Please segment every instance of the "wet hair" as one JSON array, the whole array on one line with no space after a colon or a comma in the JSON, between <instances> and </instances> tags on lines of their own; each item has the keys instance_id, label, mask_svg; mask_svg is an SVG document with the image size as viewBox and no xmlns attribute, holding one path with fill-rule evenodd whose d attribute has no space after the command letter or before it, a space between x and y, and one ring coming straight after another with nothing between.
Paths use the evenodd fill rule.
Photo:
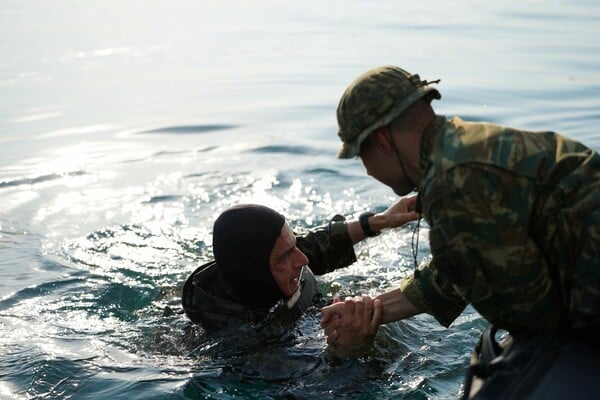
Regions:
<instances>
[{"instance_id":1,"label":"wet hair","mask_svg":"<svg viewBox=\"0 0 600 400\"><path fill-rule=\"evenodd\" d=\"M229 298L245 305L263 309L267 309L274 305L277 301L286 297L275 281L270 268L270 256L275 243L280 235L285 219L282 215L267 207L254 204L242 204L230 208L223 212L214 223L213 234L213 250L217 267L217 272L219 291L225 294Z\"/></svg>"}]
</instances>

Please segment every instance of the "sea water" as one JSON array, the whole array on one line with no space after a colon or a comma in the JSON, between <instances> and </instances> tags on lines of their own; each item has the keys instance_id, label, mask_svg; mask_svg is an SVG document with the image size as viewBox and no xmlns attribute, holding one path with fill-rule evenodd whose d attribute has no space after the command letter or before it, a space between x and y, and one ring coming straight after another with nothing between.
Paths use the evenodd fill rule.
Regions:
<instances>
[{"instance_id":1,"label":"sea water","mask_svg":"<svg viewBox=\"0 0 600 400\"><path fill-rule=\"evenodd\" d=\"M127 1L4 1L0 8L0 398L88 399L221 399L238 398L451 399L459 397L469 353L487 324L470 307L447 329L425 315L381 327L372 348L362 357L343 361L330 356L315 308L299 321L289 340L267 346L244 347L228 338L207 338L178 312L182 281L199 265L211 259L211 223L228 205L254 201L277 209L297 231L326 223L336 212L351 218L366 210L382 211L397 198L390 190L367 176L358 160L338 160L335 111L339 96L352 79L368 68L386 64L398 65L429 80L438 80L443 99L433 104L439 114L500 123L526 129L559 131L597 149L600 145L600 4L595 1L369 1ZM319 278L319 287L326 297L363 293L374 295L395 287L414 267L411 245L414 223L356 245L358 263ZM429 257L427 225L420 228L418 262Z\"/></svg>"}]
</instances>

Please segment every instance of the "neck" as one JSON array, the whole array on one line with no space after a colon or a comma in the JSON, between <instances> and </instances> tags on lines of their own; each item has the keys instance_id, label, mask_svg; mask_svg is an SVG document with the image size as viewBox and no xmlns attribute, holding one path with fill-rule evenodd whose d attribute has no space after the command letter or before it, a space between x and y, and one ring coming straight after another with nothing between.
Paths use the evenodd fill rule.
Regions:
<instances>
[{"instance_id":1,"label":"neck","mask_svg":"<svg viewBox=\"0 0 600 400\"><path fill-rule=\"evenodd\" d=\"M392 135L393 148L398 162L400 165L403 175L407 179L409 184L410 184L412 190L416 189L418 186L418 182L415 182L414 177L412 173L410 175L405 165L405 163L397 145L394 136Z\"/></svg>"},{"instance_id":2,"label":"neck","mask_svg":"<svg viewBox=\"0 0 600 400\"><path fill-rule=\"evenodd\" d=\"M402 149L396 145L396 138L394 138L394 148L402 169L402 171L409 181L416 188L420 182L420 159L421 143L424 132L436 116L429 102L425 100L421 100L411 105L396 124L396 129L392 130L397 134L402 136L397 140L403 144Z\"/></svg>"}]
</instances>

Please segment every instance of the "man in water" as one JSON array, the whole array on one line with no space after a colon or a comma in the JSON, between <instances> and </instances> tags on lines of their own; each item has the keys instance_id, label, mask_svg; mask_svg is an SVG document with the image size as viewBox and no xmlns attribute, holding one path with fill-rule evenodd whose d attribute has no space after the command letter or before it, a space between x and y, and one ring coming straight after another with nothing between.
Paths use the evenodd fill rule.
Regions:
<instances>
[{"instance_id":1,"label":"man in water","mask_svg":"<svg viewBox=\"0 0 600 400\"><path fill-rule=\"evenodd\" d=\"M413 210L416 200L415 196L402 199L380 214L363 213L359 221L346 223L343 217L337 215L327 226L297 237L292 231L281 214L264 206L249 204L237 205L226 210L215 220L213 232L213 251L215 260L201 266L190 275L183 288L182 303L185 313L193 322L198 323L208 332L214 332L246 323L260 323L273 314L273 308L279 304L279 314L287 318L297 319L305 309L312 305L317 294L313 272L323 274L348 265L356 261L353 245L368 236L374 236L383 229L397 227L416 219L418 215Z\"/></svg>"},{"instance_id":2,"label":"man in water","mask_svg":"<svg viewBox=\"0 0 600 400\"><path fill-rule=\"evenodd\" d=\"M432 258L402 280L399 287L375 298L357 297L323 308L322 324L330 342L343 348L363 345L374 337L380 324L403 319L419 313L431 313L443 326L449 326L469 303L496 328L507 329L515 343L505 351L505 360L518 360L520 352L511 349L537 348L549 357L561 360L563 347L555 343L580 343L575 337L584 337L585 349L594 349L583 362L598 367L598 347L585 340L597 334L600 323L600 157L596 151L576 141L552 132L528 132L486 123L466 122L456 117L449 120L435 114L430 102L442 96L432 85L398 67L386 66L367 71L350 84L339 102L337 116L342 145L338 158L359 157L370 175L402 195L418 190L416 211L425 217L430 226L429 238ZM518 397L524 385L511 386L504 381L494 389L491 378L482 393L500 398L498 390L506 390ZM513 368L523 374L535 370L530 364L515 362ZM502 375L497 369L480 367L479 371L494 377ZM560 383L560 372L555 367L555 379Z\"/></svg>"}]
</instances>

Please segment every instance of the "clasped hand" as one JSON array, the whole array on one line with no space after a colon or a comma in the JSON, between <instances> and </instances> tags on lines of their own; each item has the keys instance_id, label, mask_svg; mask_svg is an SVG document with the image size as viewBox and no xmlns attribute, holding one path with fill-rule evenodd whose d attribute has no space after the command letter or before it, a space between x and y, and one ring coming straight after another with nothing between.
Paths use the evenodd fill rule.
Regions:
<instances>
[{"instance_id":1,"label":"clasped hand","mask_svg":"<svg viewBox=\"0 0 600 400\"><path fill-rule=\"evenodd\" d=\"M333 345L337 354L348 354L360 351L367 345L371 343L377 332L382 316L382 305L380 299L372 299L368 296L357 296L353 297L348 297L342 302L337 299L330 305L323 308L322 313L321 325L325 332L328 344Z\"/></svg>"}]
</instances>

